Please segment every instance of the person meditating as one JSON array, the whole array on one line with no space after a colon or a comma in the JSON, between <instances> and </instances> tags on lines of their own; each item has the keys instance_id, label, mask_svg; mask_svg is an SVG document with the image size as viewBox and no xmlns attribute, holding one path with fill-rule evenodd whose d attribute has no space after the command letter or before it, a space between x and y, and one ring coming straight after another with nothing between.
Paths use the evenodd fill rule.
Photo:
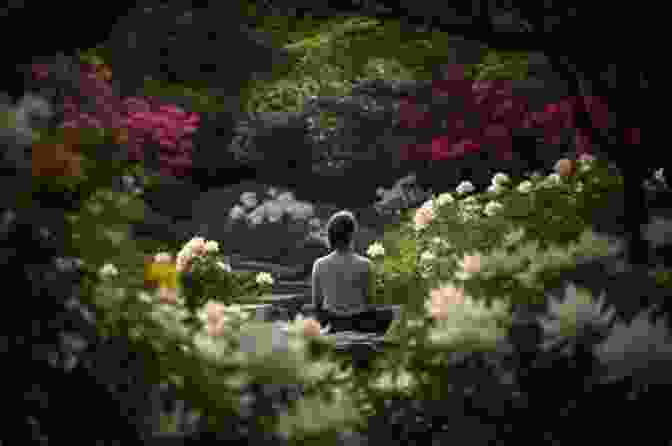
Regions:
<instances>
[{"instance_id":1,"label":"person meditating","mask_svg":"<svg viewBox=\"0 0 672 446\"><path fill-rule=\"evenodd\" d=\"M317 259L314 263L312 273L312 286L313 302L318 320L322 326L330 325L332 332L349 331L373 332L384 334L394 318L393 311L376 311L372 308L371 299L375 284L373 264L368 258L358 255L354 250L354 234L359 227L354 216L350 211L339 211L330 218L327 225L329 245L334 250L331 254Z\"/></svg>"}]
</instances>

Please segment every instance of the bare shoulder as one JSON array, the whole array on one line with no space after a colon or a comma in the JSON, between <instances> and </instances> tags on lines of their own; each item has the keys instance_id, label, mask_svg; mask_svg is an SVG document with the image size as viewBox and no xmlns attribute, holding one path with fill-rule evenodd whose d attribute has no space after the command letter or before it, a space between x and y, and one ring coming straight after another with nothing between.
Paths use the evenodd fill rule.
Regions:
<instances>
[{"instance_id":1,"label":"bare shoulder","mask_svg":"<svg viewBox=\"0 0 672 446\"><path fill-rule=\"evenodd\" d=\"M318 258L314 261L313 268L316 269L322 264L324 263L327 256L323 256Z\"/></svg>"},{"instance_id":2,"label":"bare shoulder","mask_svg":"<svg viewBox=\"0 0 672 446\"><path fill-rule=\"evenodd\" d=\"M369 267L371 267L373 266L373 262L367 257L357 254L357 258L358 262Z\"/></svg>"}]
</instances>

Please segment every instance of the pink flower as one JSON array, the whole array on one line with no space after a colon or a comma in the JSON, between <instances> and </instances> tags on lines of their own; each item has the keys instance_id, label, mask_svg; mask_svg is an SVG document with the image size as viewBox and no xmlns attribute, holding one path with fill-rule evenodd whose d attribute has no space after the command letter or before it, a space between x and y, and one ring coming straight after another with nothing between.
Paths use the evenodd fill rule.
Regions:
<instances>
[{"instance_id":1,"label":"pink flower","mask_svg":"<svg viewBox=\"0 0 672 446\"><path fill-rule=\"evenodd\" d=\"M219 302L213 301L209 301L205 307L205 313L207 317L208 324L213 324L221 320L224 315L226 310L226 306Z\"/></svg>"},{"instance_id":2,"label":"pink flower","mask_svg":"<svg viewBox=\"0 0 672 446\"><path fill-rule=\"evenodd\" d=\"M582 153L579 158L580 161L585 162L591 162L595 161L596 158L592 155L587 153Z\"/></svg>"},{"instance_id":3,"label":"pink flower","mask_svg":"<svg viewBox=\"0 0 672 446\"><path fill-rule=\"evenodd\" d=\"M462 260L459 263L461 270L455 275L462 280L466 280L473 275L481 271L482 265L482 257L478 253L474 255L464 255Z\"/></svg>"},{"instance_id":4,"label":"pink flower","mask_svg":"<svg viewBox=\"0 0 672 446\"><path fill-rule=\"evenodd\" d=\"M321 332L321 325L317 320L310 318L303 320L303 324L302 331L305 337L313 337L320 336Z\"/></svg>"},{"instance_id":5,"label":"pink flower","mask_svg":"<svg viewBox=\"0 0 672 446\"><path fill-rule=\"evenodd\" d=\"M428 310L431 316L436 320L443 320L447 319L450 313L451 307L464 303L465 299L464 290L460 288L457 288L451 284L438 288L432 289L430 292L430 300L428 303Z\"/></svg>"},{"instance_id":6,"label":"pink flower","mask_svg":"<svg viewBox=\"0 0 672 446\"><path fill-rule=\"evenodd\" d=\"M206 243L205 239L201 237L195 237L190 240L184 247L196 256L204 254L206 251L206 246L205 248Z\"/></svg>"},{"instance_id":7,"label":"pink flower","mask_svg":"<svg viewBox=\"0 0 672 446\"><path fill-rule=\"evenodd\" d=\"M226 320L223 318L211 323L206 324L206 331L210 337L220 337L225 333L226 329Z\"/></svg>"},{"instance_id":8,"label":"pink flower","mask_svg":"<svg viewBox=\"0 0 672 446\"><path fill-rule=\"evenodd\" d=\"M415 214L414 221L416 230L419 230L429 225L434 218L434 212L432 208L428 206L427 207L423 206L423 207L418 208Z\"/></svg>"},{"instance_id":9,"label":"pink flower","mask_svg":"<svg viewBox=\"0 0 672 446\"><path fill-rule=\"evenodd\" d=\"M159 302L166 304L174 305L178 303L178 298L177 293L175 289L165 287L161 287L158 291Z\"/></svg>"},{"instance_id":10,"label":"pink flower","mask_svg":"<svg viewBox=\"0 0 672 446\"><path fill-rule=\"evenodd\" d=\"M591 147L591 143L590 138L586 132L577 128L575 136L575 143L577 148L577 152L581 153L585 153L589 152Z\"/></svg>"}]
</instances>

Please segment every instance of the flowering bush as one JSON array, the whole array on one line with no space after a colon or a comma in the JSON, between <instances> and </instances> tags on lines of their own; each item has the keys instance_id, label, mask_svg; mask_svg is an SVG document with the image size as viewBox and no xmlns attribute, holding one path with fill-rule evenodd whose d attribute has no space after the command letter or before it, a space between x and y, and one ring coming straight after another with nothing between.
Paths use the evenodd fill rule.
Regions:
<instances>
[{"instance_id":1,"label":"flowering bush","mask_svg":"<svg viewBox=\"0 0 672 446\"><path fill-rule=\"evenodd\" d=\"M377 269L377 299L390 303L409 305L417 310L418 306L410 296L418 296L418 290L404 297L393 288L404 288L398 283L391 287L395 278L405 280L407 284L421 279L428 287L437 286L443 281L456 281L453 289L455 297L465 292L473 299L509 299L515 296L523 302L537 301L541 290L561 271L572 267L579 256L589 256L612 249L609 244L582 232L587 228L589 201L596 202L608 191L618 192L619 182L611 179L608 186L600 185L610 174L592 157L585 156L577 162L577 166L589 166L582 169L567 169L566 175L552 174L546 177L536 175L512 188L500 190L498 202L488 199L491 191L467 196L458 200L448 193L442 194L418 208L411 223L412 231L398 233L398 243L406 241L409 247L415 244L415 250L409 250L405 261L415 265L404 274L400 274L391 267L396 263L397 270L401 260L392 252L381 257L373 256ZM511 182L506 174L495 174L491 184L503 187ZM475 191L470 182L463 181L456 189L459 196ZM437 296L429 307L437 315L445 314L447 307L436 303ZM566 216L573 214L587 217L573 220L574 228L570 230ZM371 253L382 252L377 244L370 247ZM553 213L564 216L561 221L549 216ZM524 244L532 237L536 238L534 242ZM540 210L538 203L545 203ZM582 182L583 188L575 186Z\"/></svg>"},{"instance_id":2,"label":"flowering bush","mask_svg":"<svg viewBox=\"0 0 672 446\"><path fill-rule=\"evenodd\" d=\"M488 306L482 301L476 301L465 295L465 291L450 284L431 291L428 303L428 309L430 316L438 322L429 332L428 336L429 342L440 345L445 348L472 351L483 349L491 350L506 340L510 314L507 304L499 300L494 301L492 305Z\"/></svg>"},{"instance_id":3,"label":"flowering bush","mask_svg":"<svg viewBox=\"0 0 672 446\"><path fill-rule=\"evenodd\" d=\"M312 435L356 422L359 408L370 411L371 401L359 397L371 388L389 391L389 387L404 387L413 396L432 395L431 391L452 392L458 411L444 413L449 418L462 411L467 394L475 412L480 404L495 412L498 399L509 399L502 389L526 390L523 372L543 373L518 365L516 386L476 382L477 369L452 368L445 359L458 350L465 355L495 350L505 340L511 312L543 299L545 290L559 285L559 273L574 268L579 259L607 254L613 248L585 230L598 200L613 199L621 184L594 160L583 159L569 168L559 163L557 172L545 178L532 177L525 187L509 188L502 174L493 178L494 190L457 199L442 194L423 208L431 211L431 218L420 219L390 235L370 250L375 261L378 286L375 298L405 304L412 314L404 328L409 336L401 337L401 355L390 355L382 380L350 380L345 386L333 377L333 367L309 361L305 346L313 345L323 330L316 321L297 319L288 332L301 340L282 353L277 350L277 332L262 324L242 324L250 317L239 307L214 301L220 298L219 290L192 293L188 308L165 285L156 302L141 294L137 302L128 302L126 290L112 286L123 274L110 265L102 265L100 278L107 290L103 298L115 303L100 325L114 333L127 335L157 350L162 373L184 377L193 393L203 395L203 386L218 399L206 409L215 414L225 398L235 408L241 383L258 380L301 382L311 373L311 392L327 386L338 389L338 396L327 404L317 395L302 401L291 414L282 415L278 428L287 438L301 431ZM670 362L669 336L661 323L653 324L641 316L629 328L620 323L598 349L598 356L611 367L615 379L648 369L652 359ZM210 283L210 272L233 275L228 265L217 256L219 244L195 237L179 253L174 265L168 252L150 257L148 271L155 282L167 284L179 273L184 277ZM575 293L575 298L563 303L551 300L551 318L541 320L546 333L571 338L591 325L605 325L610 315L602 316L601 303L593 304L587 295ZM204 325L194 334L185 322L194 311ZM96 216L103 214L106 206L91 203L82 210ZM272 285L272 277L263 273L256 276L255 285ZM162 324L162 331L144 318L147 305L151 317ZM460 185L457 196L474 192L474 187ZM551 387L562 387L573 377L564 376ZM530 410L541 410L539 405L530 397ZM494 398L483 394L495 389ZM492 379L504 381L505 373Z\"/></svg>"},{"instance_id":4,"label":"flowering bush","mask_svg":"<svg viewBox=\"0 0 672 446\"><path fill-rule=\"evenodd\" d=\"M241 205L236 204L231 209L229 213L230 220L239 221L246 219L247 223L256 226L260 225L267 220L270 223L275 223L282 222L285 215L293 221L306 221L311 227L314 223L310 223L314 215L314 207L309 203L295 200L293 194L289 191L278 194L276 188L270 188L267 193L270 198L260 203L256 193L252 192L245 192L241 194L240 201Z\"/></svg>"},{"instance_id":5,"label":"flowering bush","mask_svg":"<svg viewBox=\"0 0 672 446\"><path fill-rule=\"evenodd\" d=\"M200 118L196 113L187 114L174 105L159 105L149 98L116 98L109 83L111 72L109 67L88 63L81 63L74 66L68 76L72 78L72 85L67 85L67 93L64 97L62 128L77 129L89 128L109 132L115 143L127 147L129 160L142 161L145 155L144 147L154 144L158 145L160 168L164 174L184 174L191 163L192 142L187 136L195 132ZM43 82L58 74L57 70L37 66L34 70L36 80Z\"/></svg>"},{"instance_id":6,"label":"flowering bush","mask_svg":"<svg viewBox=\"0 0 672 446\"><path fill-rule=\"evenodd\" d=\"M252 294L260 295L269 291L274 279L267 273L259 273L252 284L248 275L234 274L229 264L219 254L219 244L215 241L207 241L201 237L195 237L186 243L177 255L176 267L181 279L183 292L189 308L195 308L201 305L208 299L214 299L221 302L230 303L233 299Z\"/></svg>"}]
</instances>

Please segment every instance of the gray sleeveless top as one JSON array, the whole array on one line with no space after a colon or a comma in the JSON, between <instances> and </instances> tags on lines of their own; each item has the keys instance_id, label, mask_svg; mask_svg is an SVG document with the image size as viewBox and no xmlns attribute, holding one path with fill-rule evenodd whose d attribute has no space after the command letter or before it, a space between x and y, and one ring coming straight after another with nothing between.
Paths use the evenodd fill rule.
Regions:
<instances>
[{"instance_id":1,"label":"gray sleeveless top","mask_svg":"<svg viewBox=\"0 0 672 446\"><path fill-rule=\"evenodd\" d=\"M315 282L319 288L319 292L323 297L323 307L333 313L346 316L355 314L366 310L370 299L369 292L370 276L373 266L371 260L355 253L340 255L335 252L317 260L314 265L313 274L316 278Z\"/></svg>"}]
</instances>

